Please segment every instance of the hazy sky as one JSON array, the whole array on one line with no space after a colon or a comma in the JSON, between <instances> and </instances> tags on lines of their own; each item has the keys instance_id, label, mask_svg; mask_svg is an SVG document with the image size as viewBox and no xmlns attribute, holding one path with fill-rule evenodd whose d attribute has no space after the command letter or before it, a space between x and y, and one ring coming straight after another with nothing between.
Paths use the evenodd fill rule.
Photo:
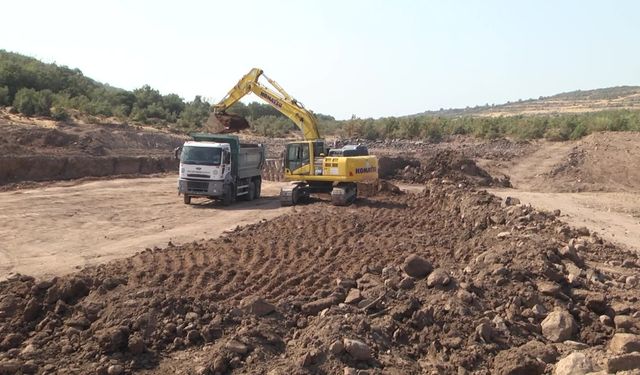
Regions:
<instances>
[{"instance_id":1,"label":"hazy sky","mask_svg":"<svg viewBox=\"0 0 640 375\"><path fill-rule=\"evenodd\" d=\"M147 83L165 94L174 92L190 101L197 93L216 101L222 98L241 76L253 67L260 67L309 109L341 118L402 115L443 108L499 103L581 89L640 84L640 1L399 1L300 0L210 1L21 1L1 2L0 48L80 69L88 76L117 87L132 89Z\"/></svg>"}]
</instances>

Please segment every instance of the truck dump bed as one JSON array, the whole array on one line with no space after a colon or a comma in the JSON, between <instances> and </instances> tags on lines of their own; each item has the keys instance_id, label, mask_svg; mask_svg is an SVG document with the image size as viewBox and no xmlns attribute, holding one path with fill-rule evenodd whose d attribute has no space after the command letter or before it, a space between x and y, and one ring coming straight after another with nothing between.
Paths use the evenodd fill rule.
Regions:
<instances>
[{"instance_id":1,"label":"truck dump bed","mask_svg":"<svg viewBox=\"0 0 640 375\"><path fill-rule=\"evenodd\" d=\"M232 173L240 178L245 178L260 175L266 156L265 146L261 144L240 143L239 138L235 135L200 133L191 134L194 141L203 141L223 143L227 143L230 145L232 162Z\"/></svg>"}]
</instances>

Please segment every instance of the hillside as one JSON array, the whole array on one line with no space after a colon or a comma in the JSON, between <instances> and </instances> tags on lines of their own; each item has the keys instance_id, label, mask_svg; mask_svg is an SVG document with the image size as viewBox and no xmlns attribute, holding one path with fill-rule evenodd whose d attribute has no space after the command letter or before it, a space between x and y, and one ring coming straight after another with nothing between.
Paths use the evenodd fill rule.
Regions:
<instances>
[{"instance_id":1,"label":"hillside","mask_svg":"<svg viewBox=\"0 0 640 375\"><path fill-rule=\"evenodd\" d=\"M426 111L415 115L456 117L463 116L491 116L489 117L524 115L545 115L594 112L598 111L623 109L634 110L640 109L640 86L620 86L588 90L578 90L535 99L521 100L498 105L490 105L434 111Z\"/></svg>"}]
</instances>

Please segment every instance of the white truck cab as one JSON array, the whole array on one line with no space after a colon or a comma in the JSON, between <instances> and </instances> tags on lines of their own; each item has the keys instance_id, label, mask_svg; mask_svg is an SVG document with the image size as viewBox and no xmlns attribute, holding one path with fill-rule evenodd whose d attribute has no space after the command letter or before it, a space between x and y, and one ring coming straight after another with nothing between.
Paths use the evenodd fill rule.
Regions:
<instances>
[{"instance_id":1,"label":"white truck cab","mask_svg":"<svg viewBox=\"0 0 640 375\"><path fill-rule=\"evenodd\" d=\"M247 200L252 200L260 197L261 179L261 169L265 159L265 151L264 146L256 144L241 144L236 136L198 133L192 135L195 140L184 142L180 156L178 187L179 193L184 195L184 203L191 204L191 197L203 197L222 200L224 204L230 204L240 196Z\"/></svg>"}]
</instances>

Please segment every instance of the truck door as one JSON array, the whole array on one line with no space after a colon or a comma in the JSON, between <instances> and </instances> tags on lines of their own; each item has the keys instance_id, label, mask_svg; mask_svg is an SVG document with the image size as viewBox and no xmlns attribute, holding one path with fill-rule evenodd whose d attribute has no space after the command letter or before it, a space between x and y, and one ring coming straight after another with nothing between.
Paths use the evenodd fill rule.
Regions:
<instances>
[{"instance_id":1,"label":"truck door","mask_svg":"<svg viewBox=\"0 0 640 375\"><path fill-rule=\"evenodd\" d=\"M287 145L285 160L285 167L289 172L290 174L305 175L309 175L311 170L310 163L310 152L309 143L292 143Z\"/></svg>"}]
</instances>

